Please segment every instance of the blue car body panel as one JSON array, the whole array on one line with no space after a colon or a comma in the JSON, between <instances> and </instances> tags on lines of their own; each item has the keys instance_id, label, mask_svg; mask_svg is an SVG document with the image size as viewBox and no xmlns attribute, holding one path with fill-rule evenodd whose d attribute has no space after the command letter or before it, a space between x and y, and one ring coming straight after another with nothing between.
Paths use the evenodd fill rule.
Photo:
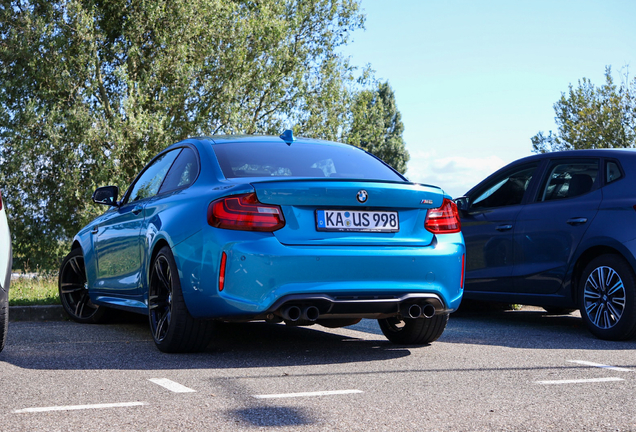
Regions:
<instances>
[{"instance_id":1,"label":"blue car body panel","mask_svg":"<svg viewBox=\"0 0 636 432\"><path fill-rule=\"evenodd\" d=\"M446 195L439 188L410 183L395 173L396 180L329 178L276 178L268 177L226 178L213 150L214 145L246 142L281 143L277 137L222 138L213 137L187 140L169 147L164 152L185 147L195 149L200 166L197 179L188 187L112 208L79 231L73 245L83 249L90 297L95 304L148 314L148 282L154 253L166 244L172 249L186 306L193 317L204 319L260 319L273 312L272 308L287 296L321 295L330 298L355 297L397 299L415 295L432 295L439 299L438 311L448 313L458 308L462 295L462 268L465 251L462 233L434 234L424 228L427 210L441 206ZM207 214L210 203L222 197L255 193L260 203L281 206L286 226L274 232L245 231L216 228L208 223ZM398 212L400 227L399 232L321 232L316 229L316 209L375 209ZM224 290L219 290L220 263L223 252L227 257ZM343 144L300 139L292 146L302 146L304 142L341 148ZM356 200L356 193L361 190L368 191L369 201L362 204ZM361 316L378 315L370 310L359 312Z\"/></svg>"}]
</instances>

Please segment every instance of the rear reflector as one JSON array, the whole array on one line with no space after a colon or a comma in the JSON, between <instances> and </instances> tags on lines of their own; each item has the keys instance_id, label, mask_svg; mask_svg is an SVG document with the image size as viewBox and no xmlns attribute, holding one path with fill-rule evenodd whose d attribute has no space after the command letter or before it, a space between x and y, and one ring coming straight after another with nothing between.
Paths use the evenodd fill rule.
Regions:
<instances>
[{"instance_id":1,"label":"rear reflector","mask_svg":"<svg viewBox=\"0 0 636 432\"><path fill-rule=\"evenodd\" d=\"M441 234L456 233L461 231L461 227L460 220L456 204L449 199L445 198L441 207L428 210L425 224L425 228L429 231L435 234Z\"/></svg>"},{"instance_id":2,"label":"rear reflector","mask_svg":"<svg viewBox=\"0 0 636 432\"><path fill-rule=\"evenodd\" d=\"M461 274L460 285L460 289L462 289L464 288L464 284L465 266L465 254L463 254L462 257L462 265Z\"/></svg>"},{"instance_id":3,"label":"rear reflector","mask_svg":"<svg viewBox=\"0 0 636 432\"><path fill-rule=\"evenodd\" d=\"M222 253L222 254L219 271L219 291L223 291L224 287L225 279L225 275L227 256L225 252Z\"/></svg>"},{"instance_id":4,"label":"rear reflector","mask_svg":"<svg viewBox=\"0 0 636 432\"><path fill-rule=\"evenodd\" d=\"M259 202L255 193L231 196L214 201L209 205L207 218L209 225L214 227L235 230L272 232L285 226L285 220L280 206L263 204Z\"/></svg>"}]
</instances>

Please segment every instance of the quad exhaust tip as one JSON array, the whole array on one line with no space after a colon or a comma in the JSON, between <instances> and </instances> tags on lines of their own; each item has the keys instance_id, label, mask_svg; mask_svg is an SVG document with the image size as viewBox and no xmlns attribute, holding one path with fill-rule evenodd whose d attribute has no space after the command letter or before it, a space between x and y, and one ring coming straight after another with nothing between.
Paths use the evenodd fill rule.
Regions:
<instances>
[{"instance_id":1,"label":"quad exhaust tip","mask_svg":"<svg viewBox=\"0 0 636 432\"><path fill-rule=\"evenodd\" d=\"M291 306L282 310L281 314L283 318L284 319L289 321L294 322L298 321L300 318L302 313L300 308L297 306Z\"/></svg>"},{"instance_id":2,"label":"quad exhaust tip","mask_svg":"<svg viewBox=\"0 0 636 432\"><path fill-rule=\"evenodd\" d=\"M413 319L422 317L427 318L432 318L435 314L435 308L431 303L427 303L422 306L418 304L413 304L409 306L404 315L408 317Z\"/></svg>"},{"instance_id":3,"label":"quad exhaust tip","mask_svg":"<svg viewBox=\"0 0 636 432\"><path fill-rule=\"evenodd\" d=\"M302 319L307 321L314 322L318 319L319 315L319 311L317 307L313 306L309 306L309 307L304 308L302 312Z\"/></svg>"},{"instance_id":4,"label":"quad exhaust tip","mask_svg":"<svg viewBox=\"0 0 636 432\"><path fill-rule=\"evenodd\" d=\"M284 320L292 322L296 322L300 320L314 322L318 319L320 314L319 309L315 306L308 306L302 308L298 306L290 306L285 308L280 312Z\"/></svg>"}]
</instances>

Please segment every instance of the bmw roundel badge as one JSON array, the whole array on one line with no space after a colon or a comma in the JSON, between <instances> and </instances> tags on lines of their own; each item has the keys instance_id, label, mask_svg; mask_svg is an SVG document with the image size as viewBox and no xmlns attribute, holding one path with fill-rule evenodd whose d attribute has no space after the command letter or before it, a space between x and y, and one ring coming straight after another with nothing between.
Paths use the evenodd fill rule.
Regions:
<instances>
[{"instance_id":1,"label":"bmw roundel badge","mask_svg":"<svg viewBox=\"0 0 636 432\"><path fill-rule=\"evenodd\" d=\"M364 190L359 190L356 196L358 202L363 203L364 203L367 201L368 197L368 193Z\"/></svg>"}]
</instances>

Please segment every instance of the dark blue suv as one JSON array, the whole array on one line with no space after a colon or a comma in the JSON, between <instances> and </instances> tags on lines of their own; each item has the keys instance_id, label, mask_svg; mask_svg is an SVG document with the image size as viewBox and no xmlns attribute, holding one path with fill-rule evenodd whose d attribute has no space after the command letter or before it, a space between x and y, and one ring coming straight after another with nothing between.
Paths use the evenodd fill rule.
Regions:
<instances>
[{"instance_id":1,"label":"dark blue suv","mask_svg":"<svg viewBox=\"0 0 636 432\"><path fill-rule=\"evenodd\" d=\"M580 309L582 318L592 333L599 338L613 340L630 339L636 334L636 150L577 150L536 155L518 160L494 173L457 200L466 247L466 281L464 298L541 306L549 312L562 312Z\"/></svg>"}]
</instances>

